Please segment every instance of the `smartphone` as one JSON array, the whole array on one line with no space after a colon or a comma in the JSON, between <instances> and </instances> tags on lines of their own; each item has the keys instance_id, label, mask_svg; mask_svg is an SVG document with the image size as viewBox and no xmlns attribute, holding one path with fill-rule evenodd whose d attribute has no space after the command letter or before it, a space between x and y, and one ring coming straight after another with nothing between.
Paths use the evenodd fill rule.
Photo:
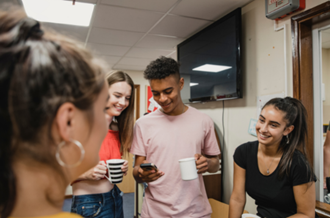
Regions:
<instances>
[{"instance_id":1,"label":"smartphone","mask_svg":"<svg viewBox=\"0 0 330 218\"><path fill-rule=\"evenodd\" d=\"M152 163L142 163L144 164L140 164L140 167L145 171L155 170L156 172L158 170L156 165Z\"/></svg>"}]
</instances>

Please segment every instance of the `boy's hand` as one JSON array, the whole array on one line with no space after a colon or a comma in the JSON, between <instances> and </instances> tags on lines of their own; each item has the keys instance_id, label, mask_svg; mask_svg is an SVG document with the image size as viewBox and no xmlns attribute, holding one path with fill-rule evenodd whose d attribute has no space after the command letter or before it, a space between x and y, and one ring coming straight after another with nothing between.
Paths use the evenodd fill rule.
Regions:
<instances>
[{"instance_id":1,"label":"boy's hand","mask_svg":"<svg viewBox=\"0 0 330 218\"><path fill-rule=\"evenodd\" d=\"M139 167L138 172L139 177L144 181L142 182L150 183L148 182L152 182L158 179L165 174L165 173L159 170L157 171L153 169L148 171L144 171L141 167ZM148 161L144 160L143 163L149 163Z\"/></svg>"},{"instance_id":2,"label":"boy's hand","mask_svg":"<svg viewBox=\"0 0 330 218\"><path fill-rule=\"evenodd\" d=\"M198 172L196 173L200 174L205 172L208 171L209 163L209 159L204 156L200 154L195 154L196 166L196 167L198 170Z\"/></svg>"}]
</instances>

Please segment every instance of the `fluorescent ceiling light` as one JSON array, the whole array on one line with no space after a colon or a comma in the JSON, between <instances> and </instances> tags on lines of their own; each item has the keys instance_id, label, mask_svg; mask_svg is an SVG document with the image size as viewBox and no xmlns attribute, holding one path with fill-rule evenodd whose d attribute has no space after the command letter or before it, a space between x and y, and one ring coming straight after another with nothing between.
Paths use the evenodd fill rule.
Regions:
<instances>
[{"instance_id":1,"label":"fluorescent ceiling light","mask_svg":"<svg viewBox=\"0 0 330 218\"><path fill-rule=\"evenodd\" d=\"M199 83L190 83L190 86L194 86L199 85Z\"/></svg>"},{"instance_id":2,"label":"fluorescent ceiling light","mask_svg":"<svg viewBox=\"0 0 330 218\"><path fill-rule=\"evenodd\" d=\"M41 22L59 23L62 24L82 26L89 26L93 12L94 8L94 4L75 2L75 5L72 4L72 1L54 0L22 0L25 10L28 16L32 18Z\"/></svg>"},{"instance_id":3,"label":"fluorescent ceiling light","mask_svg":"<svg viewBox=\"0 0 330 218\"><path fill-rule=\"evenodd\" d=\"M203 65L202 65L193 69L193 71L199 71L212 72L216 73L222 71L232 68L233 67L220 65L205 64Z\"/></svg>"}]
</instances>

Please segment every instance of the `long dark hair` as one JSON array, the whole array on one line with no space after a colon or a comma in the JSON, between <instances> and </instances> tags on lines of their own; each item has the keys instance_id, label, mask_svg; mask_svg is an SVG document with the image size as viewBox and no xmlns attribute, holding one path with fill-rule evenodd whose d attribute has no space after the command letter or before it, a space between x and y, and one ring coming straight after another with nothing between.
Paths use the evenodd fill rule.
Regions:
<instances>
[{"instance_id":1,"label":"long dark hair","mask_svg":"<svg viewBox=\"0 0 330 218\"><path fill-rule=\"evenodd\" d=\"M287 123L287 127L293 125L294 127L293 131L288 135L288 139L285 137L283 137L280 143L279 150L283 151L283 155L279 166L279 176L282 177L285 175L289 176L292 163L292 159L295 151L301 152L304 158L304 162L308 171L309 181L313 181L314 177L313 170L309 163L307 159L306 145L307 133L307 112L305 108L302 103L298 100L290 97L284 98L276 98L272 99L265 104L263 108L270 105L274 106L278 110L285 112L285 116L284 119ZM287 140L290 142L287 145Z\"/></svg>"},{"instance_id":2,"label":"long dark hair","mask_svg":"<svg viewBox=\"0 0 330 218\"><path fill-rule=\"evenodd\" d=\"M129 152L133 138L134 115L135 88L134 83L130 76L126 73L121 71L117 71L109 76L107 79L110 88L112 84L119 82L125 82L131 86L131 95L129 105L120 115L116 117L118 124L120 138L121 148L121 152L125 155Z\"/></svg>"},{"instance_id":3,"label":"long dark hair","mask_svg":"<svg viewBox=\"0 0 330 218\"><path fill-rule=\"evenodd\" d=\"M12 165L16 158L21 157L30 159L54 168L61 176L62 180L65 180L64 174L56 160L55 155L56 146L50 133L50 129L59 107L66 102L71 102L80 110L85 111L89 120L93 119L91 111L94 102L104 86L105 82L105 73L103 68L89 52L85 50L82 44L57 34L43 31L37 21L27 17L22 9L12 6L6 6L6 10L0 9L0 140L0 217L4 218L9 216L14 208L17 194L16 185L16 177Z\"/></svg>"}]
</instances>

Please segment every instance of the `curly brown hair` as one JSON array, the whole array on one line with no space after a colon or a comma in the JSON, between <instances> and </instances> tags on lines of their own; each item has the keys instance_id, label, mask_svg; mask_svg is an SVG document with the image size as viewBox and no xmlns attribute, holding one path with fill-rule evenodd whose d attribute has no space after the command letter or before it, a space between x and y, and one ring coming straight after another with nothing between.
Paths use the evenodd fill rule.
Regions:
<instances>
[{"instance_id":1,"label":"curly brown hair","mask_svg":"<svg viewBox=\"0 0 330 218\"><path fill-rule=\"evenodd\" d=\"M179 63L174 60L174 59L163 56L161 56L161 57L153 61L149 64L144 72L144 78L148 80L159 79L163 79L171 75L175 75L177 77L178 81L180 80L180 76L179 67L180 67Z\"/></svg>"}]
</instances>

